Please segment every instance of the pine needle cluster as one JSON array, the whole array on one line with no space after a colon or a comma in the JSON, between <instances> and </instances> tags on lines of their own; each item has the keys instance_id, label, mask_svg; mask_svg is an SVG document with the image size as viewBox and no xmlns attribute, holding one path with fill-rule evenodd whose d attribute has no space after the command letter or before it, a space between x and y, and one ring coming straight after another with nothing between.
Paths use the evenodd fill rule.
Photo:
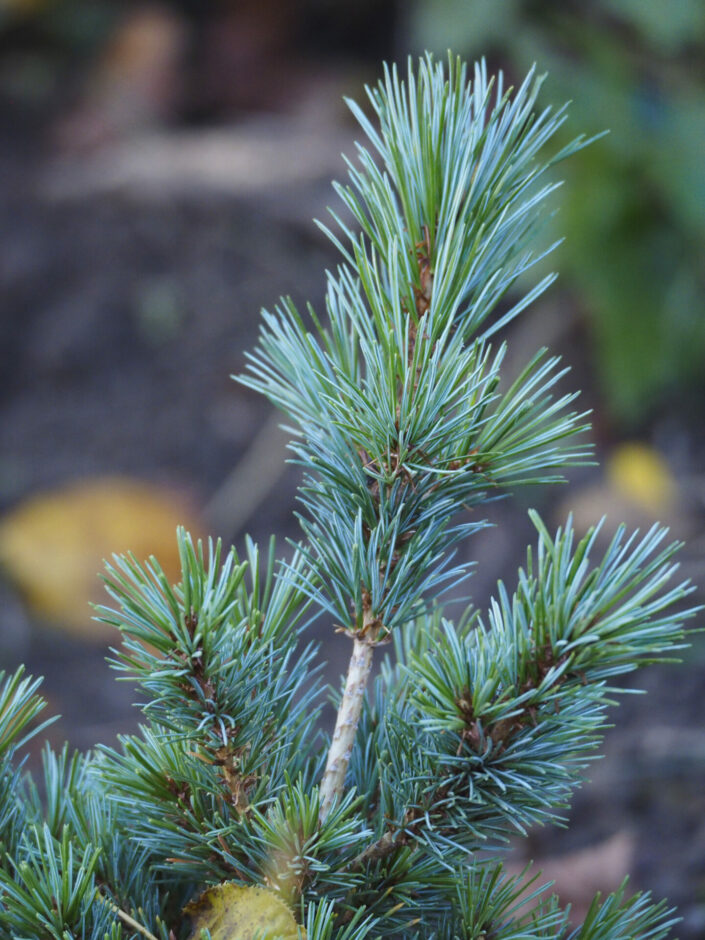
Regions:
<instances>
[{"instance_id":1,"label":"pine needle cluster","mask_svg":"<svg viewBox=\"0 0 705 940\"><path fill-rule=\"evenodd\" d=\"M436 940L600 940L665 937L674 919L667 905L621 890L594 904L578 929L535 874L506 875L502 862L509 836L560 818L601 741L616 676L671 657L682 643L689 585L676 580L675 546L658 525L641 535L619 529L605 551L596 527L580 538L570 520L553 535L533 512L537 537L513 588L500 583L486 613L469 608L458 624L445 619L439 597L469 574L454 549L486 525L477 512L482 504L525 484L555 482L566 467L590 459L585 416L573 409L575 395L555 393L565 369L544 350L534 354L509 388L501 382L506 345L496 336L551 283L551 275L526 289L535 266L551 249L538 248L540 223L556 184L548 170L588 141L545 156L566 109L536 111L541 80L532 72L514 92L476 66L472 76L461 62L435 63L429 56L410 66L404 79L392 68L369 94L369 111L349 103L368 141L348 165L349 183L335 186L344 208L324 229L341 253L341 265L327 276L327 317L299 313L289 299L264 315L260 338L242 382L266 395L291 421L293 459L302 466L300 546L286 565L248 541L244 556L179 532L182 581L170 585L157 561L118 556L107 566L106 586L114 604L98 613L122 633L112 666L137 686L145 722L136 733L87 754L44 751L41 782L23 773L21 752L44 707L36 682L17 671L0 682L0 939L5 940L275 939L348 940L383 937ZM320 725L326 690L306 627L322 615L353 649L348 674L334 696L338 720L331 736Z\"/></svg>"}]
</instances>

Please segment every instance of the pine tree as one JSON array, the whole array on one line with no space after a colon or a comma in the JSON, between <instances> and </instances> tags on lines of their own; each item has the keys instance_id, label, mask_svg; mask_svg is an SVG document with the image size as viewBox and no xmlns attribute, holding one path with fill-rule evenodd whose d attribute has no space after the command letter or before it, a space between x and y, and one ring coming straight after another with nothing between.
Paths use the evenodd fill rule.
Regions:
<instances>
[{"instance_id":1,"label":"pine tree","mask_svg":"<svg viewBox=\"0 0 705 940\"><path fill-rule=\"evenodd\" d=\"M605 552L598 549L598 526L579 539L570 520L553 535L533 512L537 536L513 589L500 583L486 613L470 608L456 624L444 617L439 597L470 573L453 551L485 526L476 507L521 485L556 481L565 467L590 459L585 416L572 410L574 396L554 393L563 371L557 359L540 350L509 388L500 384L505 343L491 340L550 284L546 276L510 306L504 299L547 252L534 247L553 183L548 168L587 142L544 156L566 109L535 111L541 80L532 72L513 93L478 64L471 78L460 61L443 66L426 57L401 77L392 68L369 94L371 116L349 103L369 142L348 165L349 183L335 186L350 223L333 214L329 235L343 258L327 281L327 319L300 315L289 299L264 316L260 338L242 382L266 395L290 419L295 459L301 466L302 540L291 562L276 564L274 543L264 553L248 541L244 558L178 532L183 580L171 586L156 561L117 556L107 567L106 584L115 606L98 612L123 635L112 664L138 686L145 721L138 733L84 755L44 748L42 782L24 775L20 756L44 706L36 682L17 671L0 682L0 938L103 939L306 937L310 940L359 940L376 937L480 940L661 938L675 920L667 905L622 890L593 905L582 928L569 928L566 913L529 871L510 877L502 865L508 836L559 819L600 742L616 676L670 657L682 645L688 585L675 580L674 546L658 526L641 535L618 530ZM319 720L326 692L306 626L322 615L353 649L331 737Z\"/></svg>"}]
</instances>

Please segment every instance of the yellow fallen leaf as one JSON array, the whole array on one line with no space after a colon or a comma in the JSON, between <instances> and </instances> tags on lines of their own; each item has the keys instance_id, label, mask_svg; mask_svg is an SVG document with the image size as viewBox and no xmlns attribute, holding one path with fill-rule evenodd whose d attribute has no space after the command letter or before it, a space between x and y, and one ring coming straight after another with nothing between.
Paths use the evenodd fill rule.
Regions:
<instances>
[{"instance_id":1,"label":"yellow fallen leaf","mask_svg":"<svg viewBox=\"0 0 705 940\"><path fill-rule=\"evenodd\" d=\"M654 449L643 443L634 442L620 445L611 454L607 463L607 475L609 480L622 496L655 515L659 515L668 511L673 502L676 490L676 486L666 462Z\"/></svg>"},{"instance_id":2,"label":"yellow fallen leaf","mask_svg":"<svg viewBox=\"0 0 705 940\"><path fill-rule=\"evenodd\" d=\"M62 625L73 632L89 636L100 636L102 628L91 619L90 601L102 600L103 592L98 575L105 559L116 553L131 551L141 560L154 553L171 581L180 579L180 566L175 531L181 523L198 535L200 526L183 499L154 485L124 478L95 478L71 484L31 498L18 506L0 521L0 564L36 616Z\"/></svg>"},{"instance_id":3,"label":"yellow fallen leaf","mask_svg":"<svg viewBox=\"0 0 705 940\"><path fill-rule=\"evenodd\" d=\"M243 887L228 882L207 889L197 899L186 906L184 912L192 921L192 931L188 940L200 940L202 930L209 930L212 940L296 940L300 937L305 937L305 930L300 932L292 913L283 901L273 891L259 886Z\"/></svg>"}]
</instances>

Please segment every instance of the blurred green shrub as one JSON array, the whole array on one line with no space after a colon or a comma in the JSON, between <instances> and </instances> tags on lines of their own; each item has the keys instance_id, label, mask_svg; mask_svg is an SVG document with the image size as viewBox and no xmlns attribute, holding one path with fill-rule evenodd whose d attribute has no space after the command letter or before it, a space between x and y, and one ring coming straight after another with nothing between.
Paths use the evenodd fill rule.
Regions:
<instances>
[{"instance_id":1,"label":"blurred green shrub","mask_svg":"<svg viewBox=\"0 0 705 940\"><path fill-rule=\"evenodd\" d=\"M705 359L705 95L705 3L699 0L594 0L590 3L518 0L412 0L409 26L412 45L442 53L448 47L463 55L486 55L501 62L510 74L522 74L532 61L550 73L550 99L573 101L565 138L578 126L596 132L608 127L612 133L577 156L566 169L567 182L564 206L555 225L566 237L559 265L589 321L597 375L609 416L626 430L643 423L668 399L689 393L702 378Z\"/></svg>"}]
</instances>

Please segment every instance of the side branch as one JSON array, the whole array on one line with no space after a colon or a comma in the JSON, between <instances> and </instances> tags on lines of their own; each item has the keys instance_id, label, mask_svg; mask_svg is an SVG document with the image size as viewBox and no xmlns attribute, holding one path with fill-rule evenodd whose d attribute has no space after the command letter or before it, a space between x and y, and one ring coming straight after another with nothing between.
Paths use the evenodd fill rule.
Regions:
<instances>
[{"instance_id":1,"label":"side branch","mask_svg":"<svg viewBox=\"0 0 705 940\"><path fill-rule=\"evenodd\" d=\"M345 778L353 747L368 679L372 664L375 641L379 625L377 621L373 621L354 636L353 652L350 660L343 697L338 711L335 728L320 789L320 805L319 818L321 822L325 820L334 802L342 796Z\"/></svg>"},{"instance_id":2,"label":"side branch","mask_svg":"<svg viewBox=\"0 0 705 940\"><path fill-rule=\"evenodd\" d=\"M383 859L394 852L397 848L407 844L409 838L400 830L387 830L378 840L370 845L356 857L355 857L350 865L350 870L354 872L363 869L369 864Z\"/></svg>"}]
</instances>

